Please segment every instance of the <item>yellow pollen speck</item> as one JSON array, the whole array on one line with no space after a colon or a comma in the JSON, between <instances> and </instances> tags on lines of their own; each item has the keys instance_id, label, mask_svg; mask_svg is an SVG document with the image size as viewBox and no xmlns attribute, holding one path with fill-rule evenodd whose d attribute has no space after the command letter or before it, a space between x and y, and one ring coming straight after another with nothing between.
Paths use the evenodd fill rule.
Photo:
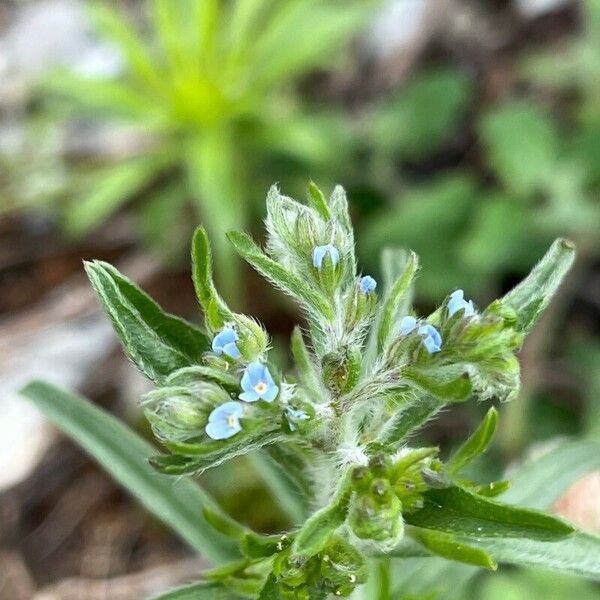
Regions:
<instances>
[{"instance_id":1,"label":"yellow pollen speck","mask_svg":"<svg viewBox=\"0 0 600 600\"><path fill-rule=\"evenodd\" d=\"M260 395L264 393L267 389L267 384L263 382L259 382L254 388L255 392Z\"/></svg>"}]
</instances>

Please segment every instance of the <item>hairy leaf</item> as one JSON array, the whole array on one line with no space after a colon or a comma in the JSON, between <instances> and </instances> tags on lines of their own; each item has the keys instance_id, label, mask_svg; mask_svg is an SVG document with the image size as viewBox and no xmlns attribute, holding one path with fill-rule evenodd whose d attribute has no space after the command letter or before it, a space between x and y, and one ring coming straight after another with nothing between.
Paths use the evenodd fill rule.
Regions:
<instances>
[{"instance_id":1,"label":"hairy leaf","mask_svg":"<svg viewBox=\"0 0 600 600\"><path fill-rule=\"evenodd\" d=\"M423 509L405 515L406 521L410 524L422 527L475 538L496 537L527 538L545 541L560 540L575 530L565 522L552 516L534 510L520 508L507 504L497 502L456 486L442 489L430 489L425 495L425 505Z\"/></svg>"},{"instance_id":2,"label":"hairy leaf","mask_svg":"<svg viewBox=\"0 0 600 600\"><path fill-rule=\"evenodd\" d=\"M203 506L218 514L220 510L212 499L189 479L174 480L156 473L147 462L155 451L153 447L115 418L79 396L44 382L34 381L26 386L21 393L35 404L54 424L75 441L106 469L126 490L137 498L143 506L172 529L199 552L217 563L236 556L233 546L210 526L201 513Z\"/></svg>"},{"instance_id":3,"label":"hairy leaf","mask_svg":"<svg viewBox=\"0 0 600 600\"><path fill-rule=\"evenodd\" d=\"M451 560L492 570L496 570L498 565L489 553L477 547L468 545L461 542L453 535L431 530L423 529L414 527L410 527L409 532L410 536L434 554Z\"/></svg>"},{"instance_id":4,"label":"hairy leaf","mask_svg":"<svg viewBox=\"0 0 600 600\"><path fill-rule=\"evenodd\" d=\"M482 422L476 430L460 447L452 456L447 463L447 470L452 473L457 473L470 463L486 450L491 441L496 428L497 420L497 413L496 409L492 407L488 411Z\"/></svg>"},{"instance_id":5,"label":"hairy leaf","mask_svg":"<svg viewBox=\"0 0 600 600\"><path fill-rule=\"evenodd\" d=\"M500 300L502 304L511 308L517 313L517 330L525 332L529 331L537 321L558 289L575 260L575 247L570 241L563 239L557 239L548 251L527 277Z\"/></svg>"},{"instance_id":6,"label":"hairy leaf","mask_svg":"<svg viewBox=\"0 0 600 600\"><path fill-rule=\"evenodd\" d=\"M322 294L308 285L302 280L266 255L247 234L239 232L229 232L228 237L236 251L260 273L266 278L283 291L301 302L309 311L313 311L327 319L333 319L332 307Z\"/></svg>"},{"instance_id":7,"label":"hairy leaf","mask_svg":"<svg viewBox=\"0 0 600 600\"><path fill-rule=\"evenodd\" d=\"M209 349L208 338L200 329L178 317L166 313L146 294L109 264L99 261L85 262L85 268L91 283L94 288L122 343L126 354L147 377L157 383L161 383L174 371L197 363L203 352Z\"/></svg>"}]
</instances>

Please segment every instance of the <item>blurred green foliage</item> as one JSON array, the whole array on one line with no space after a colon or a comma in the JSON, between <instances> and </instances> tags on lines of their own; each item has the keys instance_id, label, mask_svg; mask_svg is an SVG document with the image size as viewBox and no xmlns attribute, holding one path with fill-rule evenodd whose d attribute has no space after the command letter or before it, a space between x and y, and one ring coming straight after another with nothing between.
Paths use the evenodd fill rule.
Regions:
<instances>
[{"instance_id":1,"label":"blurred green foliage","mask_svg":"<svg viewBox=\"0 0 600 600\"><path fill-rule=\"evenodd\" d=\"M66 230L75 237L87 234L132 199L143 197L139 207L146 237L169 252L187 244L189 226L201 219L217 240L225 239L221 232L246 226L252 197L263 197L265 185L278 173L313 172L326 179L344 164L347 132L343 121L334 111L303 101L295 87L299 79L316 70L329 67L341 56L339 52L366 19L369 2L326 0L236 0L228 3L217 0L152 0L147 3L150 35L138 34L123 14L105 3L90 4L90 12L100 34L117 48L125 63L118 78L89 78L70 72L56 73L45 82L44 91L50 97L54 117L72 120L75 116L118 125L137 136L138 149L129 156L103 162L82 160L73 166L63 213ZM221 243L216 249L223 272L233 275L236 266L227 247ZM191 204L198 211L192 219L186 209Z\"/></svg>"},{"instance_id":2,"label":"blurred green foliage","mask_svg":"<svg viewBox=\"0 0 600 600\"><path fill-rule=\"evenodd\" d=\"M416 76L404 91L400 100L376 106L371 117L374 173L385 176L373 180L374 187L384 180L387 190L397 190L390 201L363 226L361 249L364 261L375 269L377 249L386 244L407 245L419 253L426 268L420 282L420 291L428 301L438 301L448 288L463 286L480 295L491 296L498 291L504 278L522 273L554 236L561 235L571 236L586 253L597 249L600 233L600 205L597 200L598 188L573 140L580 132L565 135L553 114L531 99L508 99L492 106L483 106L480 116L475 118L474 140L462 141L461 160L456 164L437 168L434 156L443 150L452 152L451 146L470 109L469 85L463 73L455 69L437 70ZM469 156L480 151L483 164L472 163ZM422 183L419 168L429 175L427 182ZM395 165L394 170L383 171L379 165ZM392 143L394 132L399 138Z\"/></svg>"},{"instance_id":3,"label":"blurred green foliage","mask_svg":"<svg viewBox=\"0 0 600 600\"><path fill-rule=\"evenodd\" d=\"M504 573L499 573L489 577L484 577L473 597L474 599L487 600L545 600L549 599L556 600L571 600L575 598L579 600L592 600L598 597L598 589L594 584L576 577L536 570L528 569L519 571L509 570Z\"/></svg>"}]
</instances>

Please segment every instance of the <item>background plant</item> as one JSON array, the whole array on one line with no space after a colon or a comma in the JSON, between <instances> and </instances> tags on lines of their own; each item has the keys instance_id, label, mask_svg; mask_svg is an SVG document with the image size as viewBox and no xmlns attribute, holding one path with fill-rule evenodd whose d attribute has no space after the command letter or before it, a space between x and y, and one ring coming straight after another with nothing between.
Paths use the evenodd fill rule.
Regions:
<instances>
[{"instance_id":1,"label":"background plant","mask_svg":"<svg viewBox=\"0 0 600 600\"><path fill-rule=\"evenodd\" d=\"M306 207L272 189L267 199L267 246L265 252L244 233L230 233L232 245L254 268L300 304L307 317L309 347L299 328L291 336L295 372L285 377L268 357L268 334L257 321L231 311L213 286L210 246L204 229L197 230L192 246L193 278L208 334L164 311L108 263L92 262L85 269L132 362L158 386L143 401L146 415L167 453L151 456L153 450L109 417L77 398L38 381L23 391L163 519L215 561L237 556L227 538L236 540L242 558L204 573L204 581L168 594L164 598L206 597L323 598L331 595L398 598L450 589L455 594L481 567L496 569L496 561L537 566L600 578L600 542L593 536L577 533L565 522L533 509L545 508L579 474L598 467L597 444L570 443L524 469L507 493L508 482L479 483L466 478L461 471L488 447L498 415L492 407L477 430L445 461L436 447L408 447L407 436L447 405L471 398L512 400L518 392L519 372L515 353L548 304L574 259L573 245L558 239L529 276L509 293L480 311L459 292L453 292L427 319L418 319L410 309L411 284L419 263L415 254L391 250L384 254L385 278L381 302L376 297L376 281L357 275L353 236L344 191L336 187L329 201L312 185ZM307 501L289 509L294 526L284 534L260 535L228 517L187 479L178 479L186 499L205 508L203 518L180 496L145 464L147 456L158 471L170 475L195 473L260 448L269 462L279 465L279 500L305 496Z\"/></svg>"},{"instance_id":2,"label":"background plant","mask_svg":"<svg viewBox=\"0 0 600 600\"><path fill-rule=\"evenodd\" d=\"M90 3L89 9L99 33L116 47L124 62L119 76L100 79L63 71L48 78L42 89L55 121L81 119L116 127L115 135L127 133L130 148L109 157L88 157L69 165L64 187L58 186L51 194L61 211L67 232L78 237L88 234L128 202L137 198L140 224L147 240L172 254L181 248L173 240L188 238L189 207L198 213L216 238L216 253L230 279L225 282L232 294L235 264L220 232L245 225L252 214L253 191L267 185L275 163L292 183L295 169L334 173L342 166L349 133L341 120L331 109L303 100L295 89L300 79L316 69L330 67L369 13L368 3L302 0L239 0L224 2L217 0L154 0L147 2L150 36L135 31L121 10L106 3Z\"/></svg>"}]
</instances>

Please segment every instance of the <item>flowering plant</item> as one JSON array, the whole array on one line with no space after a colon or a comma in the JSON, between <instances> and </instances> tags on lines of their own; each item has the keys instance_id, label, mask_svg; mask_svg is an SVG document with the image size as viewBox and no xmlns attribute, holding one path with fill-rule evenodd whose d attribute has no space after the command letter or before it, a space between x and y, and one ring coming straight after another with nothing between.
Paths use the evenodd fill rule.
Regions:
<instances>
[{"instance_id":1,"label":"flowering plant","mask_svg":"<svg viewBox=\"0 0 600 600\"><path fill-rule=\"evenodd\" d=\"M438 557L493 570L497 560L527 563L527 555L554 547L566 554L565 540L579 540L570 524L548 514L495 499L510 486L506 480L478 485L462 472L491 443L498 412L491 407L478 429L449 457L443 457L437 447L412 447L410 435L447 405L472 399L510 401L518 395L519 383L518 351L573 262L574 250L568 240L557 240L528 277L508 294L480 310L457 289L432 314L419 317L411 308L411 288L419 267L416 254L391 248L383 252L383 282L359 273L354 252L354 240L345 191L338 186L328 199L311 183L307 204L298 203L272 187L267 196L266 246L264 251L247 234L234 232L228 236L236 251L267 279L299 304L307 318L305 331L295 328L291 340L294 371L284 374L270 358L268 332L252 318L232 311L213 285L210 245L203 227L197 230L192 243L193 281L205 318L205 331L165 312L112 266L98 261L85 264L88 275L131 360L157 386L142 401L146 416L166 452L149 458L154 468L165 475L192 475L257 450L276 471L293 502L293 528L277 535L261 535L240 524L204 498L204 511L193 518L235 541L236 550L219 542L236 559L203 574L203 581L170 598L238 597L311 599L366 594L368 578L389 589L389 575L382 576L393 557ZM204 541L215 542L203 528Z\"/></svg>"}]
</instances>

